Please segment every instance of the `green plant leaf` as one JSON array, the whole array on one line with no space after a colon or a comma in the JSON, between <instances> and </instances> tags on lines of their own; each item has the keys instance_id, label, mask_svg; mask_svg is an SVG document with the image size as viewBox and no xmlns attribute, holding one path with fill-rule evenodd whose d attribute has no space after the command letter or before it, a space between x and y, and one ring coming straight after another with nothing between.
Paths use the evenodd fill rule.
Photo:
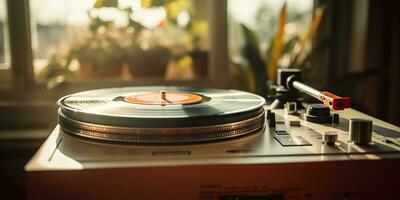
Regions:
<instances>
[{"instance_id":1,"label":"green plant leaf","mask_svg":"<svg viewBox=\"0 0 400 200\"><path fill-rule=\"evenodd\" d=\"M266 85L267 79L265 63L263 59L262 58L259 47L259 43L257 38L253 31L252 31L247 27L243 24L240 24L245 38L245 44L242 50L242 54L243 56L248 62L250 66L251 70L253 74L255 85L255 92L258 94L266 97L267 93L267 89Z\"/></svg>"},{"instance_id":2,"label":"green plant leaf","mask_svg":"<svg viewBox=\"0 0 400 200\"><path fill-rule=\"evenodd\" d=\"M293 49L296 44L300 39L299 36L295 35L297 36L292 37L290 40L285 43L283 48L282 50L282 54L290 53Z\"/></svg>"},{"instance_id":3,"label":"green plant leaf","mask_svg":"<svg viewBox=\"0 0 400 200\"><path fill-rule=\"evenodd\" d=\"M118 7L118 0L96 0L94 7L95 8L111 7Z\"/></svg>"},{"instance_id":4,"label":"green plant leaf","mask_svg":"<svg viewBox=\"0 0 400 200\"><path fill-rule=\"evenodd\" d=\"M248 27L243 24L240 24L244 34L246 43L245 45L251 46L256 52L254 52L259 54L260 51L258 45L258 40L255 35L253 31L251 31Z\"/></svg>"},{"instance_id":5,"label":"green plant leaf","mask_svg":"<svg viewBox=\"0 0 400 200\"><path fill-rule=\"evenodd\" d=\"M164 6L167 1L168 0L141 0L141 4L143 8L147 8L158 7Z\"/></svg>"},{"instance_id":6,"label":"green plant leaf","mask_svg":"<svg viewBox=\"0 0 400 200\"><path fill-rule=\"evenodd\" d=\"M129 24L128 26L132 27L136 30L134 31L138 31L138 32L146 27L143 26L143 25L136 21L131 19L129 19Z\"/></svg>"}]
</instances>

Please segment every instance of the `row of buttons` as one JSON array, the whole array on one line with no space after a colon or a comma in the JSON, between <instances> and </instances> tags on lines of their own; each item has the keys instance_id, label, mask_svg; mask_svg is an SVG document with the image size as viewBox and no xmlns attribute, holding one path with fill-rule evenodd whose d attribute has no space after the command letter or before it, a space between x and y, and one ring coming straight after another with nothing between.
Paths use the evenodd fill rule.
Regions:
<instances>
[{"instance_id":1,"label":"row of buttons","mask_svg":"<svg viewBox=\"0 0 400 200\"><path fill-rule=\"evenodd\" d=\"M283 130L279 130L273 129L275 133L276 134L274 138L283 146L311 146L312 144L307 141L304 137L300 136L291 136L287 131Z\"/></svg>"}]
</instances>

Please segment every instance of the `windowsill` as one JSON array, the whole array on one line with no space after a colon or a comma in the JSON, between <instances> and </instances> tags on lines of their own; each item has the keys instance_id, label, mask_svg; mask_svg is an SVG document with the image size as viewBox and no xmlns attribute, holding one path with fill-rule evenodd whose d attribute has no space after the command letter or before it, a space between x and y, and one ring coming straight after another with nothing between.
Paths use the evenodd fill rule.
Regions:
<instances>
[{"instance_id":1,"label":"windowsill","mask_svg":"<svg viewBox=\"0 0 400 200\"><path fill-rule=\"evenodd\" d=\"M32 129L20 129L0 130L0 155L1 159L8 159L6 158L14 159L18 157L31 157L43 143L51 131L49 128L34 128Z\"/></svg>"},{"instance_id":2,"label":"windowsill","mask_svg":"<svg viewBox=\"0 0 400 200\"><path fill-rule=\"evenodd\" d=\"M11 75L10 70L8 65L5 65L0 63L0 89L10 88L10 82L11 84L10 80L11 81L10 79Z\"/></svg>"},{"instance_id":3,"label":"windowsill","mask_svg":"<svg viewBox=\"0 0 400 200\"><path fill-rule=\"evenodd\" d=\"M34 140L42 140L46 138L50 133L51 129L49 128L32 128L28 129L12 129L8 130L4 129L0 130L0 142L11 141L15 141Z\"/></svg>"},{"instance_id":4,"label":"windowsill","mask_svg":"<svg viewBox=\"0 0 400 200\"><path fill-rule=\"evenodd\" d=\"M57 106L55 103L51 103L43 102L45 103L23 102L8 102L0 101L0 121L3 123L0 123L0 133L3 133L3 130L7 131L10 130L19 130L42 129L47 129L51 127L57 123Z\"/></svg>"}]
</instances>

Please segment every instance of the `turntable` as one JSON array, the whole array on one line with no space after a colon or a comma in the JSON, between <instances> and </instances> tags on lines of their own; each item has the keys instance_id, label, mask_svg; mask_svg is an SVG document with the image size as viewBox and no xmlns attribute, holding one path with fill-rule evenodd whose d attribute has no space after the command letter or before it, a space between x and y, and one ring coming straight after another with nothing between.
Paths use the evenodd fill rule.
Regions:
<instances>
[{"instance_id":1,"label":"turntable","mask_svg":"<svg viewBox=\"0 0 400 200\"><path fill-rule=\"evenodd\" d=\"M199 199L203 200L218 199L226 200L279 199L392 199L397 193L397 183L400 177L398 170L400 166L400 128L349 108L349 98L319 91L302 83L300 71L294 70L280 70L278 74L277 99L270 105L265 105L265 100L260 96L243 91L181 87L133 87L104 89L81 92L64 97L59 100L59 124L30 162L26 165L29 199ZM297 97L300 91L319 99L322 103L305 105Z\"/></svg>"},{"instance_id":2,"label":"turntable","mask_svg":"<svg viewBox=\"0 0 400 200\"><path fill-rule=\"evenodd\" d=\"M241 91L176 87L129 87L125 88L103 89L78 93L60 99L58 103L60 107L59 116L59 122L61 127L68 132L85 137L101 140L120 142L129 142L137 144L171 144L205 142L235 137L263 130L264 120L264 108L265 100L259 96Z\"/></svg>"}]
</instances>

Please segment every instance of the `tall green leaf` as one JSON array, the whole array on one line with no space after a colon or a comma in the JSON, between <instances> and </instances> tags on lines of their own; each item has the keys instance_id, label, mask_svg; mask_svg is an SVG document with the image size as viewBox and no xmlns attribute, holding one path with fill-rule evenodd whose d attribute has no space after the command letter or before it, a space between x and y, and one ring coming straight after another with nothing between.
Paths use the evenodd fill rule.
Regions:
<instances>
[{"instance_id":1,"label":"tall green leaf","mask_svg":"<svg viewBox=\"0 0 400 200\"><path fill-rule=\"evenodd\" d=\"M257 38L253 31L252 31L247 27L243 24L241 24L241 26L245 39L245 44L242 50L243 57L247 60L253 73L255 83L255 87L256 93L265 97L267 96L267 85L266 87L267 79L266 72L265 63L261 55L259 47L259 43Z\"/></svg>"}]
</instances>

